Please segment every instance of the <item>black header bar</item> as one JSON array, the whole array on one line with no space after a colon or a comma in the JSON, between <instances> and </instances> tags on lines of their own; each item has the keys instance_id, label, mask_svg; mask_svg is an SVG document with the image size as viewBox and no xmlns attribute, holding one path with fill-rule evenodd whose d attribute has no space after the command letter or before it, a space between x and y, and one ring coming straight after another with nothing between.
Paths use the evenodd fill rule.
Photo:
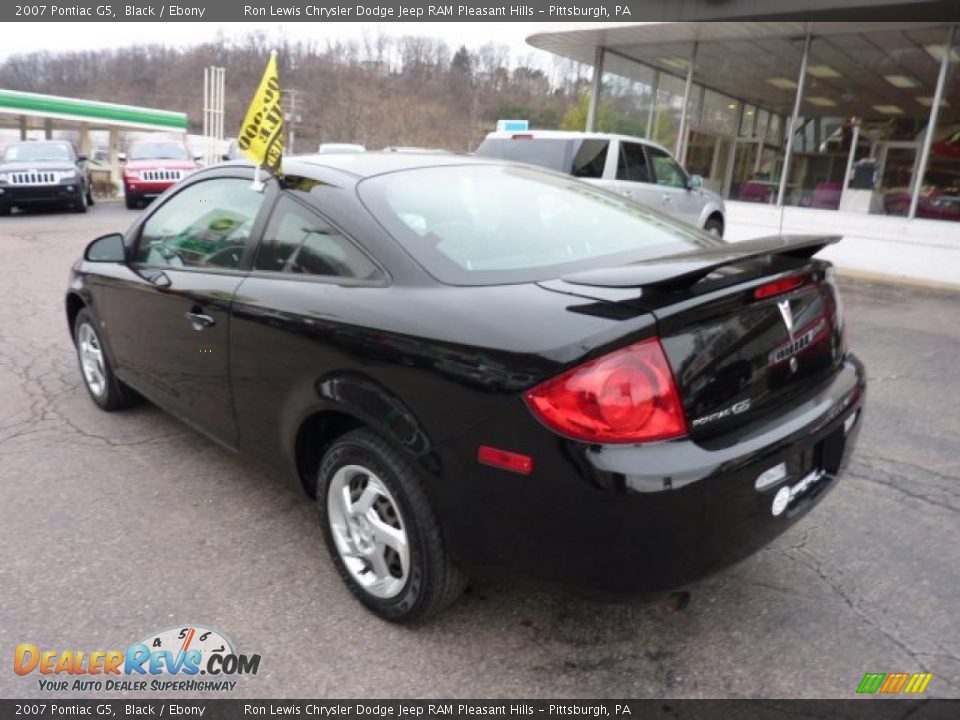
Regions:
<instances>
[{"instance_id":1,"label":"black header bar","mask_svg":"<svg viewBox=\"0 0 960 720\"><path fill-rule=\"evenodd\" d=\"M241 21L290 22L335 22L339 21L404 22L484 21L553 22L735 21L740 20L796 20L947 21L960 20L960 3L955 0L615 0L515 0L511 2L492 0L459 0L449 3L419 0L361 0L332 2L325 0L130 0L123 2L84 0L60 0L53 2L22 0L4 0L0 5L0 22L149 21L237 22Z\"/></svg>"}]
</instances>

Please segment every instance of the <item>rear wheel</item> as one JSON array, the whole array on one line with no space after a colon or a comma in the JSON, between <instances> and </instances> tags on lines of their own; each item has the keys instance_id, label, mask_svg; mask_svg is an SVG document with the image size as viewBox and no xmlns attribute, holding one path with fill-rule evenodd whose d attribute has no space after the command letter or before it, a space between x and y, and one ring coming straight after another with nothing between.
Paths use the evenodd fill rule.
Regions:
<instances>
[{"instance_id":1,"label":"rear wheel","mask_svg":"<svg viewBox=\"0 0 960 720\"><path fill-rule=\"evenodd\" d=\"M82 376L86 387L93 401L104 411L114 411L134 404L137 398L136 394L115 377L92 315L87 309L82 309L77 315L74 326L74 339Z\"/></svg>"},{"instance_id":2,"label":"rear wheel","mask_svg":"<svg viewBox=\"0 0 960 720\"><path fill-rule=\"evenodd\" d=\"M724 226L723 221L717 217L709 217L704 226L704 230L710 234L719 238L723 238Z\"/></svg>"},{"instance_id":3,"label":"rear wheel","mask_svg":"<svg viewBox=\"0 0 960 720\"><path fill-rule=\"evenodd\" d=\"M322 529L329 551L341 577L358 600L380 617L393 622L409 622L437 613L455 600L463 590L465 579L450 557L436 518L415 468L396 450L378 435L365 428L348 433L335 442L324 457L319 471L316 496Z\"/></svg>"}]
</instances>

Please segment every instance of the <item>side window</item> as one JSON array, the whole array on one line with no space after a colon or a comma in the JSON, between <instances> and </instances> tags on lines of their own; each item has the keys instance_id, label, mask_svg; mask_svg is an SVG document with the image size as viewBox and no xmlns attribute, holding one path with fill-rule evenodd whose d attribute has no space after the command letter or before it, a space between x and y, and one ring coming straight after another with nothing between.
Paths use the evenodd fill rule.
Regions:
<instances>
[{"instance_id":1,"label":"side window","mask_svg":"<svg viewBox=\"0 0 960 720\"><path fill-rule=\"evenodd\" d=\"M639 143L621 142L618 162L617 175L618 180L650 183L651 179L646 157L643 146Z\"/></svg>"},{"instance_id":2,"label":"side window","mask_svg":"<svg viewBox=\"0 0 960 720\"><path fill-rule=\"evenodd\" d=\"M590 139L582 141L572 162L571 174L575 177L582 178L593 178L598 179L602 178L607 157L609 141L596 139Z\"/></svg>"},{"instance_id":3,"label":"side window","mask_svg":"<svg viewBox=\"0 0 960 720\"><path fill-rule=\"evenodd\" d=\"M318 215L292 199L282 196L278 201L265 232L255 260L255 270L362 279L369 279L379 276L379 271L372 261L349 240Z\"/></svg>"},{"instance_id":4,"label":"side window","mask_svg":"<svg viewBox=\"0 0 960 720\"><path fill-rule=\"evenodd\" d=\"M171 198L148 218L143 227L134 256L134 263L155 267L178 268L237 268L264 195L252 190L250 180L235 178L217 178L197 183L183 190Z\"/></svg>"},{"instance_id":5,"label":"side window","mask_svg":"<svg viewBox=\"0 0 960 720\"><path fill-rule=\"evenodd\" d=\"M647 151L649 159L652 165L656 183L660 185L682 188L687 186L687 175L681 167L669 154L655 147L648 147Z\"/></svg>"}]
</instances>

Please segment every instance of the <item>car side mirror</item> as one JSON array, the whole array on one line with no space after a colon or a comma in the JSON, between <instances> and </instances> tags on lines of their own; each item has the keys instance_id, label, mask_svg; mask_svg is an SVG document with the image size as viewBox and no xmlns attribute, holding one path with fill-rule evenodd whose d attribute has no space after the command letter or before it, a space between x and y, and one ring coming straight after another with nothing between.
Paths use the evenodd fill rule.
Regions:
<instances>
[{"instance_id":1,"label":"car side mirror","mask_svg":"<svg viewBox=\"0 0 960 720\"><path fill-rule=\"evenodd\" d=\"M88 160L88 156L85 154L78 154L77 157L77 161L80 162L85 162Z\"/></svg>"},{"instance_id":2,"label":"car side mirror","mask_svg":"<svg viewBox=\"0 0 960 720\"><path fill-rule=\"evenodd\" d=\"M123 235L116 233L111 233L97 238L88 244L84 252L84 260L89 262L106 263L123 263L126 259L126 250Z\"/></svg>"},{"instance_id":3,"label":"car side mirror","mask_svg":"<svg viewBox=\"0 0 960 720\"><path fill-rule=\"evenodd\" d=\"M702 188L704 183L702 176L698 174L693 174L695 175L690 176L688 184L688 189Z\"/></svg>"}]
</instances>

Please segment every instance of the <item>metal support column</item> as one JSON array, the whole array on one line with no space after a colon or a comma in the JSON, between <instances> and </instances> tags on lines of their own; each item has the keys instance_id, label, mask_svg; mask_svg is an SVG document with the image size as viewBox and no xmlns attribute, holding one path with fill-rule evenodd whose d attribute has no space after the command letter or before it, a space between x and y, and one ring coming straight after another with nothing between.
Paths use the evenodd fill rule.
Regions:
<instances>
[{"instance_id":1,"label":"metal support column","mask_svg":"<svg viewBox=\"0 0 960 720\"><path fill-rule=\"evenodd\" d=\"M787 132L787 137L782 174L781 175L776 204L778 208L783 206L788 179L792 152L804 87L811 42L811 36L808 28L806 33L798 80L794 106Z\"/></svg>"},{"instance_id":2,"label":"metal support column","mask_svg":"<svg viewBox=\"0 0 960 720\"><path fill-rule=\"evenodd\" d=\"M920 193L927 168L934 134L935 134L948 73L951 55L956 37L956 25L952 25L949 29L945 43L936 87L931 108L929 120L922 147L917 170L913 177L910 207L907 217L911 219L915 217Z\"/></svg>"},{"instance_id":3,"label":"metal support column","mask_svg":"<svg viewBox=\"0 0 960 720\"><path fill-rule=\"evenodd\" d=\"M850 181L860 136L861 120L857 117L853 117L851 121L853 128L851 138L851 143L842 184L840 206L843 207L843 199L847 192Z\"/></svg>"},{"instance_id":4,"label":"metal support column","mask_svg":"<svg viewBox=\"0 0 960 720\"><path fill-rule=\"evenodd\" d=\"M585 130L593 133L596 129L596 123L602 85L603 66L605 54L605 50L602 46L598 46L595 51L595 55L592 80L591 85L591 93L589 101Z\"/></svg>"},{"instance_id":5,"label":"metal support column","mask_svg":"<svg viewBox=\"0 0 960 720\"><path fill-rule=\"evenodd\" d=\"M698 42L694 40L688 65L680 122L677 140L675 147L675 154L682 166L685 160L687 141L686 137L687 131L687 123L688 109L693 81L693 75L695 62L698 46Z\"/></svg>"},{"instance_id":6,"label":"metal support column","mask_svg":"<svg viewBox=\"0 0 960 720\"><path fill-rule=\"evenodd\" d=\"M656 134L654 125L656 117L656 110L658 101L660 72L654 70L651 88L652 93L646 121L645 132L647 138L652 140L655 139Z\"/></svg>"}]
</instances>

